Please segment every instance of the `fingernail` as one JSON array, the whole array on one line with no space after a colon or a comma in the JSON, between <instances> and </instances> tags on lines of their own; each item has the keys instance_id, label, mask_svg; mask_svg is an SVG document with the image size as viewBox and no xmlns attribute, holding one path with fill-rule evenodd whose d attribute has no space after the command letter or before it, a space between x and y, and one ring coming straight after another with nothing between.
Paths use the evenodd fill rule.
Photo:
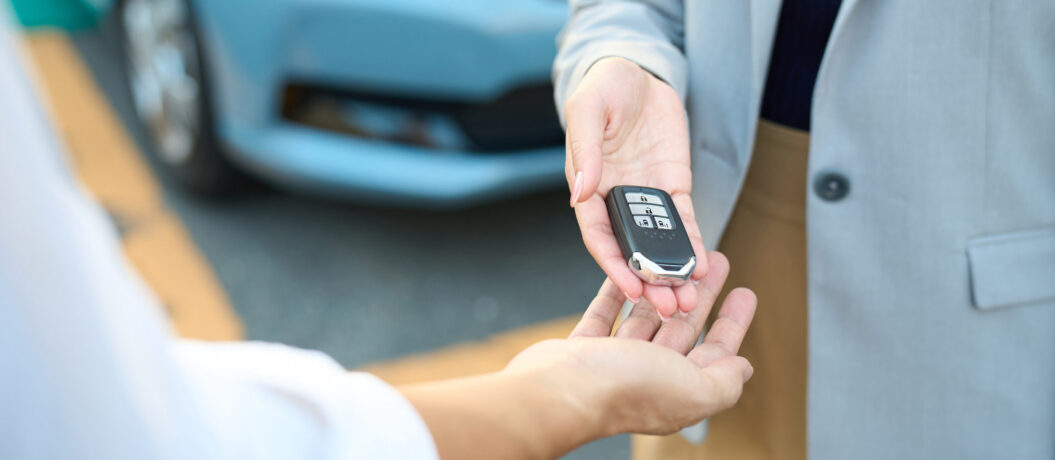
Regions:
<instances>
[{"instance_id":1,"label":"fingernail","mask_svg":"<svg viewBox=\"0 0 1055 460\"><path fill-rule=\"evenodd\" d=\"M754 373L754 369L753 366L749 365L747 369L745 370L744 375L744 382L745 382L749 381L752 377Z\"/></svg>"},{"instance_id":2,"label":"fingernail","mask_svg":"<svg viewBox=\"0 0 1055 460\"><path fill-rule=\"evenodd\" d=\"M583 179L583 175L582 171L578 171L576 174L572 192L570 200L570 206L573 207L578 203L582 188Z\"/></svg>"},{"instance_id":3,"label":"fingernail","mask_svg":"<svg viewBox=\"0 0 1055 460\"><path fill-rule=\"evenodd\" d=\"M655 310L661 321L661 322L665 323L669 321L670 319L670 317L669 316L665 316L657 309Z\"/></svg>"},{"instance_id":4,"label":"fingernail","mask_svg":"<svg viewBox=\"0 0 1055 460\"><path fill-rule=\"evenodd\" d=\"M624 291L623 293L626 298L633 304L637 304L640 302L640 298L636 298L632 297L627 293Z\"/></svg>"},{"instance_id":5,"label":"fingernail","mask_svg":"<svg viewBox=\"0 0 1055 460\"><path fill-rule=\"evenodd\" d=\"M700 280L694 279L692 279L692 283L695 285L699 285L700 284Z\"/></svg>"},{"instance_id":6,"label":"fingernail","mask_svg":"<svg viewBox=\"0 0 1055 460\"><path fill-rule=\"evenodd\" d=\"M686 312L679 309L678 311L677 309L677 314L682 318L687 318L689 314Z\"/></svg>"}]
</instances>

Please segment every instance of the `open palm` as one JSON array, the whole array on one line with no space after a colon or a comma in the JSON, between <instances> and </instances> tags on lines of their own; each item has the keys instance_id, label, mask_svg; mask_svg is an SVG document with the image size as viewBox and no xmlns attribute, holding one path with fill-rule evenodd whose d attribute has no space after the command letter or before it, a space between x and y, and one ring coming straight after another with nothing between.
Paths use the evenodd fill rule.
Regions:
<instances>
[{"instance_id":1,"label":"open palm","mask_svg":"<svg viewBox=\"0 0 1055 460\"><path fill-rule=\"evenodd\" d=\"M706 273L707 261L690 196L692 184L687 126L682 101L671 87L631 62L618 58L607 58L597 62L585 76L563 109L567 125L567 148L566 173L572 192L571 204L574 208L587 249L616 286L635 303L642 296L648 299L662 318L667 319L677 310L688 312L695 308L697 293L695 283L675 287L651 285L643 282L630 270L614 235L604 200L611 188L618 185L635 185L662 189L670 194L682 219L698 260L692 280L701 280Z\"/></svg>"},{"instance_id":2,"label":"open palm","mask_svg":"<svg viewBox=\"0 0 1055 460\"><path fill-rule=\"evenodd\" d=\"M543 367L548 375L573 375L569 382L583 382L584 390L576 392L574 383L564 386L571 394L580 393L596 399L586 406L600 410L611 429L606 434L621 432L668 434L727 408L737 401L743 385L753 372L751 364L737 353L754 315L758 301L753 292L743 288L733 289L725 298L703 341L699 340L729 273L729 263L721 253L713 252L709 258L710 269L703 279L697 307L687 314L662 323L643 302L635 306L625 320L617 321L624 299L611 280L606 281L567 340L550 340L533 345L514 358L506 370L514 372Z\"/></svg>"}]
</instances>

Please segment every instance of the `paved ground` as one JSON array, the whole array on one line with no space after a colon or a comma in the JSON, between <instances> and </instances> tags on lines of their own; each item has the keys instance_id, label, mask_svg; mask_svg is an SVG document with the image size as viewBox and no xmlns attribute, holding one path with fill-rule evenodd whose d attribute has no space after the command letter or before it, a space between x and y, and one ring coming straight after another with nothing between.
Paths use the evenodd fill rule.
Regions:
<instances>
[{"instance_id":1,"label":"paved ground","mask_svg":"<svg viewBox=\"0 0 1055 460\"><path fill-rule=\"evenodd\" d=\"M162 184L167 205L176 212L210 262L251 339L282 342L325 351L350 368L468 341L482 340L494 333L580 313L604 276L584 251L564 189L457 212L410 212L306 198L264 188L252 190L236 198L222 201L205 201L184 195L150 160ZM132 121L131 107L122 79L112 24L100 30L76 34L74 43L142 151L148 152L143 133ZM592 444L568 458L627 458L629 437L622 436Z\"/></svg>"}]
</instances>

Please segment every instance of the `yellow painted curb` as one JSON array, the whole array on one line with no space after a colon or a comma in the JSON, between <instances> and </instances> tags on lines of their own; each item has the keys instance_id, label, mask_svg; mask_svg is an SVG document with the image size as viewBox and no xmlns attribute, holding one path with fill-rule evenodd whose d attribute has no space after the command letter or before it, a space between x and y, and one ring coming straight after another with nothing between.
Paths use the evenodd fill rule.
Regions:
<instances>
[{"instance_id":1,"label":"yellow painted curb","mask_svg":"<svg viewBox=\"0 0 1055 460\"><path fill-rule=\"evenodd\" d=\"M215 340L237 340L244 337L243 327L208 264L181 223L164 206L161 189L138 150L66 36L55 31L26 34L25 43L29 54L36 66L36 76L50 116L64 140L71 163L80 180L121 226L126 254L164 304L178 333L185 337Z\"/></svg>"}]
</instances>

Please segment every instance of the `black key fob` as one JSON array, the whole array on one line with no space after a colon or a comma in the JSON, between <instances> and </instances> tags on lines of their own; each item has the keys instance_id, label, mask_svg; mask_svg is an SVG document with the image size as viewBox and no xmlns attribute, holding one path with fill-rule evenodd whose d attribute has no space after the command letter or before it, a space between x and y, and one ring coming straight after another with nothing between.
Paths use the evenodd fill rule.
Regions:
<instances>
[{"instance_id":1,"label":"black key fob","mask_svg":"<svg viewBox=\"0 0 1055 460\"><path fill-rule=\"evenodd\" d=\"M631 270L644 281L657 285L680 285L688 280L696 266L696 258L683 224L669 194L660 189L632 186L616 186L609 191L606 203L614 234Z\"/></svg>"}]
</instances>

